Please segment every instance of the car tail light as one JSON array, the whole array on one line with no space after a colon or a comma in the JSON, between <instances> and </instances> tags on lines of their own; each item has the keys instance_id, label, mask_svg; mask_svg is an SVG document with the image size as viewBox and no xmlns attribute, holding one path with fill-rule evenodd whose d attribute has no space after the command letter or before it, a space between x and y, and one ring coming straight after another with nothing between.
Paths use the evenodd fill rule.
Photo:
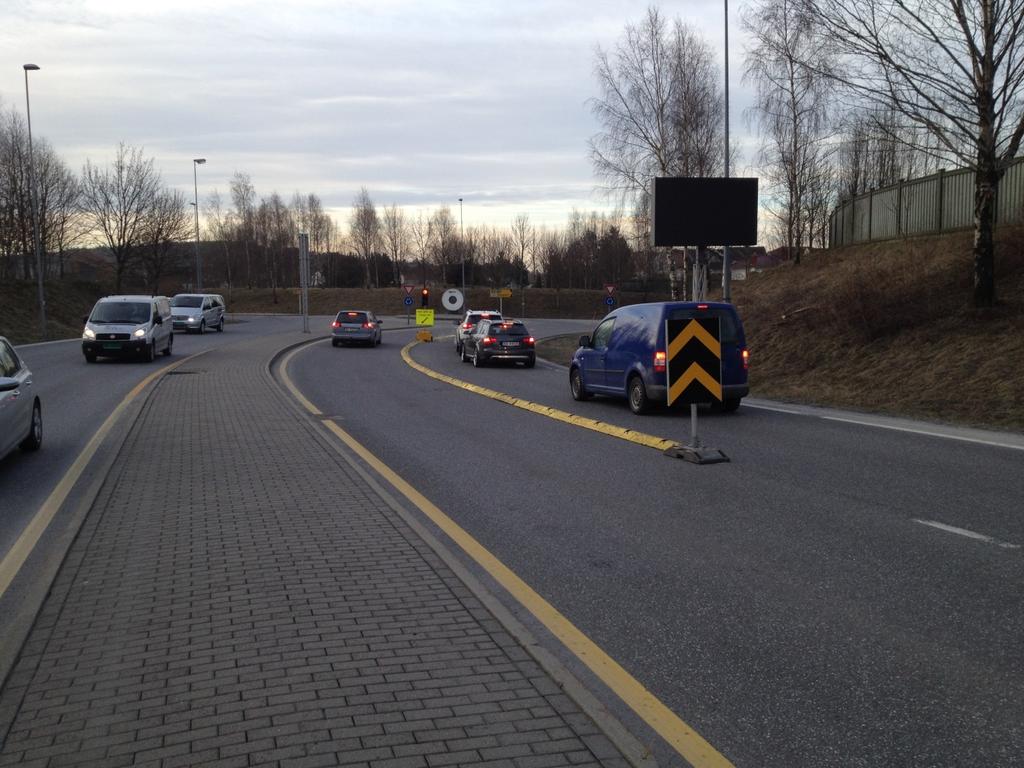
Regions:
<instances>
[{"instance_id":1,"label":"car tail light","mask_svg":"<svg viewBox=\"0 0 1024 768\"><path fill-rule=\"evenodd\" d=\"M524 344L527 346L533 346L535 345L535 341L534 337L530 336L529 336L525 338L524 339Z\"/></svg>"},{"instance_id":2,"label":"car tail light","mask_svg":"<svg viewBox=\"0 0 1024 768\"><path fill-rule=\"evenodd\" d=\"M362 324L362 328L367 329L371 329L375 327L374 323L372 322L366 322Z\"/></svg>"},{"instance_id":3,"label":"car tail light","mask_svg":"<svg viewBox=\"0 0 1024 768\"><path fill-rule=\"evenodd\" d=\"M707 310L709 305L705 303L701 303L697 305L697 309L700 310Z\"/></svg>"},{"instance_id":4,"label":"car tail light","mask_svg":"<svg viewBox=\"0 0 1024 768\"><path fill-rule=\"evenodd\" d=\"M471 323L467 322L462 324L461 328L464 330L468 330L472 328L473 326Z\"/></svg>"},{"instance_id":5,"label":"car tail light","mask_svg":"<svg viewBox=\"0 0 1024 768\"><path fill-rule=\"evenodd\" d=\"M665 351L656 351L654 357L654 363L653 367L655 372L666 372L666 366L667 356Z\"/></svg>"},{"instance_id":6,"label":"car tail light","mask_svg":"<svg viewBox=\"0 0 1024 768\"><path fill-rule=\"evenodd\" d=\"M333 328L337 328L341 327L341 323L336 320L331 323L331 327Z\"/></svg>"},{"instance_id":7,"label":"car tail light","mask_svg":"<svg viewBox=\"0 0 1024 768\"><path fill-rule=\"evenodd\" d=\"M749 350L745 347L741 349L742 366L744 370L749 370Z\"/></svg>"},{"instance_id":8,"label":"car tail light","mask_svg":"<svg viewBox=\"0 0 1024 768\"><path fill-rule=\"evenodd\" d=\"M482 341L483 345L488 345L493 344L497 342L497 338L493 337L485 337Z\"/></svg>"}]
</instances>

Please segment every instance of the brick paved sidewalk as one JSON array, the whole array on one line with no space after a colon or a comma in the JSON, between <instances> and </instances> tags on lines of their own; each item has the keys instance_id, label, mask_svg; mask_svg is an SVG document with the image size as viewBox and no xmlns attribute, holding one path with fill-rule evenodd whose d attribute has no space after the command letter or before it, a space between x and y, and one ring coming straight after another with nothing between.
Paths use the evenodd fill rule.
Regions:
<instances>
[{"instance_id":1,"label":"brick paved sidewalk","mask_svg":"<svg viewBox=\"0 0 1024 768\"><path fill-rule=\"evenodd\" d=\"M281 337L228 346L205 355L164 377L150 397L66 560L0 699L0 711L15 713L0 725L0 765L303 766L352 765L387 768L481 765L532 768L571 765L627 765L615 748L478 601L463 583L343 459L319 442L266 373L265 363L284 342Z\"/></svg>"}]
</instances>

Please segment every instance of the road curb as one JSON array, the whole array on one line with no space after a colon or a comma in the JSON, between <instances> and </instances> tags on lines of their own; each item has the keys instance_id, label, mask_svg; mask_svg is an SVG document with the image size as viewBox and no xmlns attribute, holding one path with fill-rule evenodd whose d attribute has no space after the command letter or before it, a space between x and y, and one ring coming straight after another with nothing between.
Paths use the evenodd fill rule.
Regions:
<instances>
[{"instance_id":1,"label":"road curb","mask_svg":"<svg viewBox=\"0 0 1024 768\"><path fill-rule=\"evenodd\" d=\"M447 545L388 491L380 481L311 414L302 408L273 373L284 357L292 351L329 337L321 337L290 344L277 351L267 364L265 370L288 404L321 440L359 474L370 487L441 560L520 645L614 745L633 768L657 768L657 763L650 749L639 741L559 659L540 645L533 632L515 617L480 579L470 571Z\"/></svg>"}]
</instances>

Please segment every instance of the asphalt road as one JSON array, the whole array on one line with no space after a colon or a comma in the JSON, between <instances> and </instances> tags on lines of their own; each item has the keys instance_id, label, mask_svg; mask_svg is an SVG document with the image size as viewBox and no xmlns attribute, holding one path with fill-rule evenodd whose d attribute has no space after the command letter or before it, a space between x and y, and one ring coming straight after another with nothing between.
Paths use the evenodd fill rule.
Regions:
<instances>
[{"instance_id":1,"label":"asphalt road","mask_svg":"<svg viewBox=\"0 0 1024 768\"><path fill-rule=\"evenodd\" d=\"M731 463L696 467L628 442L538 416L428 378L404 364L398 352L410 335L391 332L379 349L336 349L321 341L294 357L290 375L308 398L472 534L735 764L742 766L1020 765L1024 749L1024 522L1021 518L1024 451L906 431L930 426L910 424L883 430L884 420L833 412L788 413L764 402L730 415L701 410L700 434L731 456ZM554 366L476 368L460 362L449 339L413 348L413 359L441 373L589 417L686 442L690 425L688 412L635 417L621 400L571 401L565 370ZM607 705L651 743L662 766L682 763L605 690ZM533 334L589 332L591 323L530 322ZM917 521L955 526L990 538L972 538Z\"/></svg>"},{"instance_id":2,"label":"asphalt road","mask_svg":"<svg viewBox=\"0 0 1024 768\"><path fill-rule=\"evenodd\" d=\"M972 442L917 434L921 426L835 412L788 413L767 402L744 405L736 415L701 410L701 435L732 457L731 464L697 467L634 444L528 413L426 377L405 364L398 352L414 335L401 318L390 318L382 347L338 349L319 341L295 357L291 375L310 399L477 538L732 761L741 766L842 765L1016 765L1024 751L1024 549L1024 523L1018 514L1024 493L1023 451L986 444L987 435L963 432ZM33 371L44 407L44 450L34 455L15 453L0 462L0 551L5 552L106 417L138 382L167 362L85 364L76 341L19 347ZM442 373L599 420L684 442L690 433L687 413L635 417L620 400L571 401L565 369L541 363L534 369L503 367L476 369L459 361L450 338L413 348L414 359ZM228 325L225 334L176 337L175 358L247 337L297 329L298 318L249 318ZM606 690L597 685L607 706L653 746L662 766L682 763ZM593 322L528 321L533 334L588 333ZM983 534L989 539L970 538L915 521L931 521ZM0 616L14 616L17 587L0 599ZM17 581L32 581L33 558ZM588 673L572 659L565 660L586 680ZM1019 436L994 440L1024 446Z\"/></svg>"}]
</instances>

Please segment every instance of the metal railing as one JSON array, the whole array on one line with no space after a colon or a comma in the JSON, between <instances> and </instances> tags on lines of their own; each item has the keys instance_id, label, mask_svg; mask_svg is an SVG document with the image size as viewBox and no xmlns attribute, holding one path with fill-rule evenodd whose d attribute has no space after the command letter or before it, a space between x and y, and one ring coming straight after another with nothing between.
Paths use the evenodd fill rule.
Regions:
<instances>
[{"instance_id":1,"label":"metal railing","mask_svg":"<svg viewBox=\"0 0 1024 768\"><path fill-rule=\"evenodd\" d=\"M839 204L830 216L829 247L919 235L935 234L973 227L974 207L974 172L968 168L954 171L940 171L934 174L865 193ZM996 224L1024 223L1024 157L1011 162L999 184L996 208Z\"/></svg>"}]
</instances>

